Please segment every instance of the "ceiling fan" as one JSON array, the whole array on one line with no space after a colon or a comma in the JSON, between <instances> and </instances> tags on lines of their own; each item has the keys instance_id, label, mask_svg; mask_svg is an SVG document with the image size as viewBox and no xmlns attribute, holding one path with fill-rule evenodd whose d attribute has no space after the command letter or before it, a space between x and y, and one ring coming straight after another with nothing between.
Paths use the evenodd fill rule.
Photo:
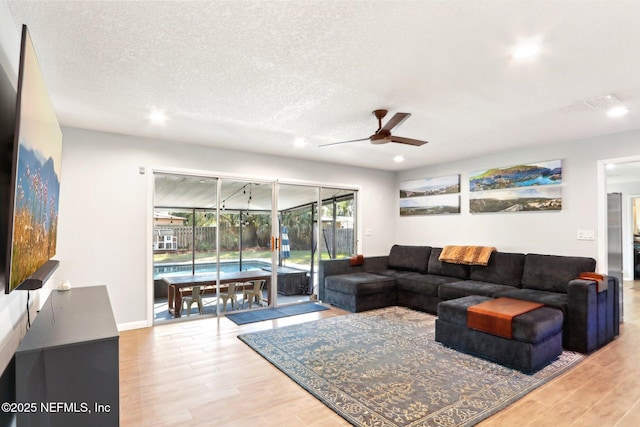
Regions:
<instances>
[{"instance_id":1,"label":"ceiling fan","mask_svg":"<svg viewBox=\"0 0 640 427\"><path fill-rule=\"evenodd\" d=\"M373 111L373 115L378 119L378 129L374 134L367 138L358 139L320 145L321 147L368 140L373 144L385 144L389 142L393 142L416 146L420 146L425 144L428 142L415 139L395 136L391 134L391 130L401 124L412 115L409 113L397 113L382 127L382 120L389 111L382 109Z\"/></svg>"}]
</instances>

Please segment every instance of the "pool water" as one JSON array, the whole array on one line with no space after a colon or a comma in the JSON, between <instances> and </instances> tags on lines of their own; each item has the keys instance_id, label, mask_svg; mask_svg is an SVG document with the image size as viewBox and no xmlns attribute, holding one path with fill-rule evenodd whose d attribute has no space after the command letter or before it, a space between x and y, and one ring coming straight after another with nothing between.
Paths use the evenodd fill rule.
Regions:
<instances>
[{"instance_id":1,"label":"pool water","mask_svg":"<svg viewBox=\"0 0 640 427\"><path fill-rule=\"evenodd\" d=\"M192 274L192 264L162 264L154 265L154 279L160 279L163 277L174 276L188 274ZM259 270L272 267L270 262L254 260L242 261L242 271L255 270ZM195 273L216 273L217 263L213 262L208 263L200 263L195 265ZM240 265L239 261L220 262L220 272L236 272L240 271Z\"/></svg>"}]
</instances>

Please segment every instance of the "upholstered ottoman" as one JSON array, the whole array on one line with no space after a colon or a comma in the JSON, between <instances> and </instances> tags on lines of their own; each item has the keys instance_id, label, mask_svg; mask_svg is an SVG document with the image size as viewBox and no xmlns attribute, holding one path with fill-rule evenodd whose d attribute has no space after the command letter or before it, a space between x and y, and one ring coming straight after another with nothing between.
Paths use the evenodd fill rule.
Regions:
<instances>
[{"instance_id":1,"label":"upholstered ottoman","mask_svg":"<svg viewBox=\"0 0 640 427\"><path fill-rule=\"evenodd\" d=\"M393 278L375 274L363 272L354 273L330 276L325 279L325 290L323 302L325 302L351 312L358 312L395 305L397 301L397 291L396 280Z\"/></svg>"},{"instance_id":2,"label":"upholstered ottoman","mask_svg":"<svg viewBox=\"0 0 640 427\"><path fill-rule=\"evenodd\" d=\"M484 296L468 296L462 298L441 302L438 306L438 318L436 322L435 340L445 345L460 351L481 357L527 373L531 373L538 370L553 360L562 353L562 335L563 315L561 311L547 307L542 307L514 317L511 323L512 333L510 339L477 330L467 327L467 308L492 299Z\"/></svg>"}]
</instances>

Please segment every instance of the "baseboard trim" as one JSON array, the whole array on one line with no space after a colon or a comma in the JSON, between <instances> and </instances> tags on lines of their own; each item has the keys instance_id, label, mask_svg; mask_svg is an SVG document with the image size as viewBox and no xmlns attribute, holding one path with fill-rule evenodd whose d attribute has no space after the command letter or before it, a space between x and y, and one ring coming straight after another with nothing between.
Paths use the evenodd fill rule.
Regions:
<instances>
[{"instance_id":1,"label":"baseboard trim","mask_svg":"<svg viewBox=\"0 0 640 427\"><path fill-rule=\"evenodd\" d=\"M119 331L123 331L144 328L152 326L148 324L147 321L137 321L135 322L131 322L118 324L117 326Z\"/></svg>"}]
</instances>

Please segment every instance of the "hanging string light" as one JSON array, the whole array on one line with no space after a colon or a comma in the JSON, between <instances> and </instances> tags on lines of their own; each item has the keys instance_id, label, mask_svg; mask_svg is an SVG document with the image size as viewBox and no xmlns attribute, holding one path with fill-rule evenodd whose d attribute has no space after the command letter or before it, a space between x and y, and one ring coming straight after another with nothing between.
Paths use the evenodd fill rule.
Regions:
<instances>
[{"instance_id":1,"label":"hanging string light","mask_svg":"<svg viewBox=\"0 0 640 427\"><path fill-rule=\"evenodd\" d=\"M250 216L251 218L250 210L250 206L252 199L252 187L250 183L249 186L249 196L247 202L247 209L244 223L242 223L246 226L248 226L250 222L249 223ZM246 190L242 192L246 195Z\"/></svg>"},{"instance_id":2,"label":"hanging string light","mask_svg":"<svg viewBox=\"0 0 640 427\"><path fill-rule=\"evenodd\" d=\"M244 224L245 226L249 225L249 221L248 221L250 216L249 209L250 208L251 196L249 196L249 198L247 201L247 211L246 211ZM246 184L243 188L243 195L246 195Z\"/></svg>"}]
</instances>

